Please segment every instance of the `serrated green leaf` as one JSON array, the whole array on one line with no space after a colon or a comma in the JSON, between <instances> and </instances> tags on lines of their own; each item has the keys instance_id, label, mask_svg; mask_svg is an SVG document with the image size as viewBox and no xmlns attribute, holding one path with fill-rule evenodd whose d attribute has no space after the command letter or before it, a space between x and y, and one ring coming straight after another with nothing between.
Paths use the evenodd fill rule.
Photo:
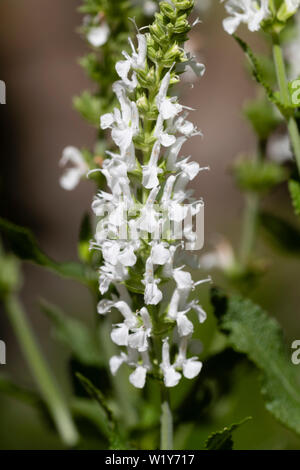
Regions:
<instances>
[{"instance_id":1,"label":"serrated green leaf","mask_svg":"<svg viewBox=\"0 0 300 470\"><path fill-rule=\"evenodd\" d=\"M264 230L268 238L274 247L288 254L300 256L300 230L295 226L278 216L276 216L267 212L261 212L259 217L261 226Z\"/></svg>"},{"instance_id":2,"label":"serrated green leaf","mask_svg":"<svg viewBox=\"0 0 300 470\"><path fill-rule=\"evenodd\" d=\"M246 422L253 418L248 417L238 423L232 424L231 426L227 427L220 431L215 432L210 435L205 444L206 450L233 450L233 442L232 435L235 430Z\"/></svg>"},{"instance_id":3,"label":"serrated green leaf","mask_svg":"<svg viewBox=\"0 0 300 470\"><path fill-rule=\"evenodd\" d=\"M54 333L57 339L69 348L75 358L76 358L83 364L90 366L99 366L103 365L100 348L95 333L78 320L67 316L57 307L43 300L40 303L42 310L50 320L52 324Z\"/></svg>"},{"instance_id":4,"label":"serrated green leaf","mask_svg":"<svg viewBox=\"0 0 300 470\"><path fill-rule=\"evenodd\" d=\"M290 180L288 184L289 190L291 196L292 202L294 209L295 214L299 216L300 216L300 184L299 182L294 180Z\"/></svg>"},{"instance_id":5,"label":"serrated green leaf","mask_svg":"<svg viewBox=\"0 0 300 470\"><path fill-rule=\"evenodd\" d=\"M220 289L212 288L211 299L215 310L215 314L219 321L219 328L228 335L228 340L235 350L247 354L248 358L255 364L262 373L262 391L266 404L266 408L277 420L290 429L300 435L300 401L298 369L293 366L289 357L284 343L282 330L276 320L271 318L258 306L249 300L237 295L227 297Z\"/></svg>"},{"instance_id":6,"label":"serrated green leaf","mask_svg":"<svg viewBox=\"0 0 300 470\"><path fill-rule=\"evenodd\" d=\"M287 117L294 113L293 107L287 106L280 100L279 94L274 93L270 85L266 81L263 72L262 68L257 58L247 43L240 38L236 35L232 35L242 49L249 60L250 64L252 68L252 73L255 80L261 85L262 85L266 92L268 99L274 104L275 104L282 114L283 116Z\"/></svg>"},{"instance_id":7,"label":"serrated green leaf","mask_svg":"<svg viewBox=\"0 0 300 470\"><path fill-rule=\"evenodd\" d=\"M44 253L40 248L35 238L29 229L16 225L0 217L0 231L5 235L9 242L10 247L14 254L22 260L25 260L46 268L61 276L78 281L85 284L89 284L95 280L97 276L94 272L86 267L82 264L74 262L68 262L60 263L53 260Z\"/></svg>"}]
</instances>

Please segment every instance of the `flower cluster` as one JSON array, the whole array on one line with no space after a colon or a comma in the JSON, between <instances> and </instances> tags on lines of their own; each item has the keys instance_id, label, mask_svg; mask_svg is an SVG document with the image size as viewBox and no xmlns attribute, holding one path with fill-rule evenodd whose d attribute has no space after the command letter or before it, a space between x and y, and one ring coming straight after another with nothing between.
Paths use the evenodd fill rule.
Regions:
<instances>
[{"instance_id":1,"label":"flower cluster","mask_svg":"<svg viewBox=\"0 0 300 470\"><path fill-rule=\"evenodd\" d=\"M155 21L149 28L150 32L137 34L137 47L130 41L132 51L130 55L124 51L124 59L116 63L116 70L120 79L112 87L120 105L111 112L101 116L101 128L110 130L112 139L118 150L114 152L109 151L100 171L105 177L110 192L100 191L94 199L92 206L94 212L99 219L92 247L101 251L103 262L99 270L99 289L103 297L98 304L98 312L102 315L116 309L124 320L112 327L111 338L114 343L127 349L109 360L111 371L114 375L124 362L134 369L130 376L130 382L137 388L144 387L147 372L162 378L166 387L172 387L178 384L182 374L187 378L193 378L200 372L202 364L196 357L188 358L188 343L195 327L189 317L193 310L201 323L205 320L206 314L196 300L189 300L190 293L200 284L209 279L194 282L190 273L178 265L178 254L184 242L178 243L170 236L169 224L181 224L189 214L192 218L203 208L203 201L193 199L191 190L186 190L187 184L195 178L203 168L196 162L190 161L190 157L179 157L182 146L189 137L202 135L192 122L187 119L189 109L179 103L176 96L169 96L170 86L178 81L176 66L193 63L194 58L188 57L180 46L190 28L187 17L193 5L193 1L175 2L162 2ZM197 236L192 230L192 224L187 224L184 234L192 246ZM163 287L167 282L174 285L172 296L168 300L168 290ZM177 344L177 355L171 358L170 342ZM204 68L201 64L196 64L195 70L202 76ZM162 354L157 358L157 343Z\"/></svg>"},{"instance_id":2,"label":"flower cluster","mask_svg":"<svg viewBox=\"0 0 300 470\"><path fill-rule=\"evenodd\" d=\"M233 34L242 23L247 24L250 31L257 31L260 29L262 21L266 19L270 16L269 4L269 0L228 0L225 5L226 11L231 15L223 21L223 26L225 30L228 34Z\"/></svg>"},{"instance_id":3,"label":"flower cluster","mask_svg":"<svg viewBox=\"0 0 300 470\"><path fill-rule=\"evenodd\" d=\"M268 24L274 26L274 32L278 31L285 26L287 20L292 16L296 14L300 6L300 0L283 0L281 4L277 6L275 3L269 0L221 0L222 2L226 1L225 7L230 16L223 20L223 26L226 32L233 35L242 23L247 25L249 30L253 32L261 29Z\"/></svg>"}]
</instances>

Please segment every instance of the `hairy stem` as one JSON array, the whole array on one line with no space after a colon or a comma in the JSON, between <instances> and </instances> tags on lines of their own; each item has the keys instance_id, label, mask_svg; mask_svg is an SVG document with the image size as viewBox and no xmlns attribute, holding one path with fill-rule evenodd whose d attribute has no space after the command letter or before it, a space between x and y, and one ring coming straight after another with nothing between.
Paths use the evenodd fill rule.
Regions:
<instances>
[{"instance_id":1,"label":"hairy stem","mask_svg":"<svg viewBox=\"0 0 300 470\"><path fill-rule=\"evenodd\" d=\"M12 295L8 295L4 301L6 311L11 322L22 350L51 415L63 442L69 446L74 446L78 441L79 437L68 408L62 396L57 384L52 376L47 364L43 357L39 347L35 339L32 331L22 307L17 298Z\"/></svg>"},{"instance_id":2,"label":"hairy stem","mask_svg":"<svg viewBox=\"0 0 300 470\"><path fill-rule=\"evenodd\" d=\"M242 266L246 266L248 263L255 244L256 233L258 213L259 203L259 196L255 193L250 193L246 195L246 206L244 214L244 218L243 227L241 247L240 256L240 261Z\"/></svg>"},{"instance_id":3,"label":"hairy stem","mask_svg":"<svg viewBox=\"0 0 300 470\"><path fill-rule=\"evenodd\" d=\"M274 61L276 69L277 79L278 84L282 101L287 107L290 103L290 99L289 95L288 84L286 76L286 70L282 50L278 36L277 35L273 37L273 51ZM295 119L292 115L287 119L287 124L290 137L299 173L300 173L300 137L298 127Z\"/></svg>"},{"instance_id":4,"label":"hairy stem","mask_svg":"<svg viewBox=\"0 0 300 470\"><path fill-rule=\"evenodd\" d=\"M243 267L247 266L251 257L254 248L256 236L257 229L259 208L260 202L260 194L252 192L246 194L246 206L244 212L244 216L242 234L240 252L240 262ZM266 147L266 143L263 139L258 142L258 148L255 156L255 160L257 163L263 160L265 156Z\"/></svg>"},{"instance_id":5,"label":"hairy stem","mask_svg":"<svg viewBox=\"0 0 300 470\"><path fill-rule=\"evenodd\" d=\"M161 446L161 450L173 450L173 420L170 405L169 395L169 391L162 385L161 390Z\"/></svg>"}]
</instances>

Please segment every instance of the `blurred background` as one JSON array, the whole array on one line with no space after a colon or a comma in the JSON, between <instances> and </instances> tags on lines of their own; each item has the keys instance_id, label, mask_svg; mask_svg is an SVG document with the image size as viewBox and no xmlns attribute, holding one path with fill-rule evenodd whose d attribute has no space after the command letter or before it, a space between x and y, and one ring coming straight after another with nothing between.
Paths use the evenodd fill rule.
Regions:
<instances>
[{"instance_id":1,"label":"blurred background","mask_svg":"<svg viewBox=\"0 0 300 470\"><path fill-rule=\"evenodd\" d=\"M7 88L7 104L0 107L1 157L0 201L1 215L16 223L31 228L44 250L56 260L75 260L77 256L77 240L82 214L89 209L94 191L93 184L82 181L75 191L65 192L59 185L60 170L58 164L63 148L67 145L93 147L95 132L72 108L72 97L92 87L76 60L87 51L87 46L76 31L81 22L81 16L76 10L81 2L73 0L0 0L0 14L2 21L0 36L0 79L5 81ZM191 88L187 83L181 86L181 101L188 106L194 107L193 120L203 132L204 139L191 139L184 149L185 155L191 155L203 166L209 165L212 171L200 173L195 186L196 195L205 199L205 252L212 248L216 235L223 234L235 247L240 238L243 197L234 185L230 167L238 153L255 151L255 139L249 126L241 115L241 108L245 99L256 95L256 86L247 73L243 55L233 39L222 30L224 7L217 1L211 1L211 7L200 15L203 22L192 33L192 45L208 68L205 76ZM66 377L68 351L51 338L49 322L40 312L37 300L44 298L62 307L64 311L91 323L93 316L93 305L85 288L71 282L59 280L53 275L30 265L24 265L22 297L32 324L51 366L66 392L70 392ZM300 449L300 441L265 412L255 372L246 372L239 375L230 404L226 398L216 411L219 427L249 415L255 418L236 433L235 447L241 449L272 449L283 448ZM288 346L300 337L298 277L297 261L274 253L260 241L259 250L271 261L270 269L251 295L283 325ZM0 449L60 448L61 444L55 434L45 429L39 416L31 407L0 394ZM35 388L5 314L0 312L0 338L7 343L7 363L0 371L11 376L25 387ZM291 213L290 203L286 190L283 186L264 202L267 206L288 217ZM189 437L189 449L204 440L212 429L209 424L200 428L193 438ZM215 322L211 318L199 335L205 346L206 336L211 337ZM207 292L203 289L203 304L208 306ZM255 43L251 44L258 49L262 46L257 38ZM189 429L187 425L182 430L188 437Z\"/></svg>"}]
</instances>

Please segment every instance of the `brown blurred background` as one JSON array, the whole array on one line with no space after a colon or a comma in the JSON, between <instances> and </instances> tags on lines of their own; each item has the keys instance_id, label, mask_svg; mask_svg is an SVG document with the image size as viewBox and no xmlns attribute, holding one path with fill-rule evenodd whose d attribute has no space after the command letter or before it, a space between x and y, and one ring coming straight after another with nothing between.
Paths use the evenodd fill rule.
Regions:
<instances>
[{"instance_id":1,"label":"brown blurred background","mask_svg":"<svg viewBox=\"0 0 300 470\"><path fill-rule=\"evenodd\" d=\"M1 131L1 214L16 223L30 227L36 235L43 249L54 258L62 261L76 259L76 243L82 214L89 209L94 189L89 182L82 182L76 190L67 192L60 188L58 181L61 171L58 166L62 150L67 145L93 147L96 131L83 121L72 108L72 97L91 85L76 61L88 48L76 32L82 17L75 11L81 2L77 0L0 0L0 14L2 21L0 36L0 78L7 84L7 104L0 107ZM239 241L243 198L234 186L229 167L238 153L255 150L255 141L250 128L241 116L241 107L245 99L254 97L256 87L245 71L243 56L233 39L223 32L221 21L224 16L224 7L214 0L212 9L202 16L203 22L193 34L192 39L207 68L206 76L191 89L186 84L182 90L181 102L196 109L192 117L204 134L204 139L194 138L184 148L184 155L192 154L194 159L211 168L210 172L201 173L197 180L196 193L206 201L205 250L210 249L214 234L222 233L235 243ZM24 269L23 297L31 320L51 364L63 381L65 353L49 336L49 324L40 313L37 303L38 297L49 299L75 315L90 318L92 307L86 291L71 282L57 280L54 276L35 267L26 265ZM288 341L300 337L300 329L296 272L297 266L294 260L275 255L269 250L273 268L257 290L257 297L263 299L261 303L278 318L284 327ZM5 317L0 315L0 338L7 342L7 366L2 370L21 378L25 384L32 385L17 345ZM16 432L13 417L17 415L20 405L9 403L0 395L0 412L8 433L1 437L0 447L13 446L8 432ZM283 212L289 211L286 192L281 189L269 203ZM18 434L31 424L25 419L19 425ZM32 433L38 437L38 429L32 424ZM278 297L274 292L282 293Z\"/></svg>"}]
</instances>

